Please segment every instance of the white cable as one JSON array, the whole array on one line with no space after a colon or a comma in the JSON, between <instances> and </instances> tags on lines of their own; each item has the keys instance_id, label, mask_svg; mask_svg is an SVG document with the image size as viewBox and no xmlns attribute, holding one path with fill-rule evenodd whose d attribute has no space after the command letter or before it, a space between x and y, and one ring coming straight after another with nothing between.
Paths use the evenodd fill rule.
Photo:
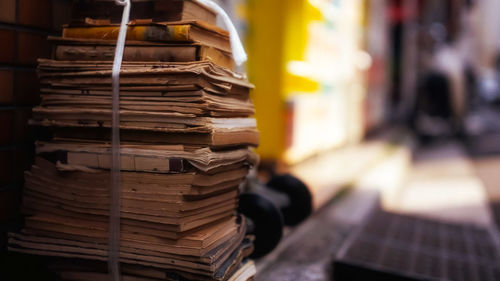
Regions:
<instances>
[{"instance_id":1,"label":"white cable","mask_svg":"<svg viewBox=\"0 0 500 281\"><path fill-rule=\"evenodd\" d=\"M112 161L111 178L110 203L110 211L108 235L109 235L108 246L108 270L113 281L120 281L120 266L119 262L120 240L121 191L120 172L120 107L120 101L119 97L120 91L120 73L122 62L125 42L127 31L127 26L129 19L131 4L130 0L115 0L115 4L124 6L120 29L116 46L112 72Z\"/></svg>"},{"instance_id":2,"label":"white cable","mask_svg":"<svg viewBox=\"0 0 500 281\"><path fill-rule=\"evenodd\" d=\"M227 14L218 4L211 0L196 0L200 3L214 10L221 17L229 32L230 36L230 41L234 60L237 65L241 65L243 63L247 60L247 55L244 49L237 31L234 25L231 20Z\"/></svg>"}]
</instances>

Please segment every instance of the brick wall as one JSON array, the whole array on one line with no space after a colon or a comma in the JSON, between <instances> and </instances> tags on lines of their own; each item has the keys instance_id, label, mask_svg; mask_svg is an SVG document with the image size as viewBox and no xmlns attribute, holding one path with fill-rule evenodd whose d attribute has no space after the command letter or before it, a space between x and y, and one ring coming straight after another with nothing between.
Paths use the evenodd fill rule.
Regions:
<instances>
[{"instance_id":1,"label":"brick wall","mask_svg":"<svg viewBox=\"0 0 500 281\"><path fill-rule=\"evenodd\" d=\"M32 107L39 102L39 87L36 72L36 60L40 57L48 57L50 53L50 47L46 39L47 35L57 35L62 24L69 22L71 10L71 0L0 0L0 247L5 246L5 232L18 226L20 221L19 211L23 181L23 171L29 168L33 154L33 143L35 132L28 125Z\"/></svg>"}]
</instances>

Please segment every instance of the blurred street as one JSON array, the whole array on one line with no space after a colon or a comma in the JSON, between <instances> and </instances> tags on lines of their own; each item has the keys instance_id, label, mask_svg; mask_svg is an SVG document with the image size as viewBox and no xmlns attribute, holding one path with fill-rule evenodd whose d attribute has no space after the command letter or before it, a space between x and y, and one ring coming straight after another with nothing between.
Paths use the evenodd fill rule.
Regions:
<instances>
[{"instance_id":1,"label":"blurred street","mask_svg":"<svg viewBox=\"0 0 500 281\"><path fill-rule=\"evenodd\" d=\"M477 224L487 226L492 224L491 213L489 209L487 192L482 180L479 176L478 169L474 164L475 160L468 157L464 147L454 140L425 147L416 151L413 164L404 183L392 209L393 211L424 216L453 222ZM486 164L483 168L487 169Z\"/></svg>"},{"instance_id":2,"label":"blurred street","mask_svg":"<svg viewBox=\"0 0 500 281\"><path fill-rule=\"evenodd\" d=\"M492 210L493 202L500 196L492 190L499 178L498 167L500 156L490 156L486 158L473 158L468 155L465 147L456 140L442 140L426 146L413 149L412 157L406 157L412 148L412 141L399 144L396 150L393 142L385 144L393 147L392 152L387 152L368 168L356 174L350 181L349 189L324 207L310 219L296 229L291 230L278 249L257 264L261 270L256 280L330 280L332 260L346 240L357 228L367 222L367 218L379 207L388 212L426 218L440 222L449 222L464 225L475 225L482 229L497 231ZM360 159L355 156L356 152L364 154L364 146L380 144L380 140L373 140L355 149L351 147L351 159ZM344 175L344 170L331 169L330 173ZM346 184L339 181L339 185ZM407 165L407 170L402 168Z\"/></svg>"}]
</instances>

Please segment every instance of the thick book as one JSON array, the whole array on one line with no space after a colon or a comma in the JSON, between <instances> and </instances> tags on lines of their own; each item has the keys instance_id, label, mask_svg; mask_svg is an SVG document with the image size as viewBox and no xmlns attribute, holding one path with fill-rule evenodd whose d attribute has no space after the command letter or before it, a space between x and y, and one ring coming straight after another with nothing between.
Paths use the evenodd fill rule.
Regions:
<instances>
[{"instance_id":1,"label":"thick book","mask_svg":"<svg viewBox=\"0 0 500 281\"><path fill-rule=\"evenodd\" d=\"M121 126L121 135L120 137L123 142L149 144L177 144L181 143L185 144L205 146L221 148L232 147L238 147L246 145L253 146L258 146L259 142L259 131L255 128L214 129L208 132L202 133L174 132L170 130L155 129L151 130L146 130L141 127L135 127ZM110 139L111 137L109 128L97 127L95 126L91 127L84 124L67 123L57 122L57 127L52 127L51 132L55 139L60 140L71 140L73 139L106 141ZM44 124L50 126L50 121ZM42 123L32 123L39 125Z\"/></svg>"},{"instance_id":2,"label":"thick book","mask_svg":"<svg viewBox=\"0 0 500 281\"><path fill-rule=\"evenodd\" d=\"M192 145L201 145L214 147L219 146L241 146L246 145L257 146L259 142L259 135L254 118L220 118L185 116L174 116L168 113L159 113L128 111L120 110L120 128L123 132L121 137L122 141L164 144L177 144L182 143ZM36 106L33 110L33 119L29 121L31 125L51 127L55 138L73 138L101 140L108 139L111 126L111 110L72 109L70 108L50 109Z\"/></svg>"},{"instance_id":3,"label":"thick book","mask_svg":"<svg viewBox=\"0 0 500 281\"><path fill-rule=\"evenodd\" d=\"M228 118L200 117L193 114L172 112L156 112L133 110L120 110L120 128L133 130L154 131L169 133L203 133L210 134L214 132L251 130L256 129L256 119L245 117L239 118ZM38 106L33 109L33 119L30 124L44 126L58 126L62 127L66 126L77 127L98 127L111 128L111 109L101 109L62 107L53 108Z\"/></svg>"},{"instance_id":4,"label":"thick book","mask_svg":"<svg viewBox=\"0 0 500 281\"><path fill-rule=\"evenodd\" d=\"M248 82L245 76L234 72L226 68L220 67L209 61L199 61L197 62L123 62L120 79L120 92L127 96L127 91L133 91L134 95L139 92L160 92L164 96L168 96L172 91L175 96L182 92L196 91L201 89L215 95L225 96L230 95L247 95L254 86ZM44 92L51 89L62 91L77 91L82 94L106 91L111 96L111 85L112 61L63 61L40 59L38 67L41 87Z\"/></svg>"},{"instance_id":5,"label":"thick book","mask_svg":"<svg viewBox=\"0 0 500 281\"><path fill-rule=\"evenodd\" d=\"M124 62L120 79L121 95L125 98L120 113L121 117L120 127L123 131L122 141L168 144L177 143L216 146L258 145L258 136L255 119L251 116L253 109L248 99L249 91L253 86L243 76L209 62L200 62L180 63ZM100 62L39 60L39 72L43 95L42 104L34 109L31 124L54 128L54 136L60 138L74 138L102 140L109 137L111 122L110 96L111 92L111 62ZM190 104L173 102L167 98L176 96L187 97L207 97L207 107L211 103L212 107L208 108L201 104ZM47 104L44 102L52 95L63 95L67 102ZM141 101L126 100L133 97L165 98L165 103L145 99ZM70 95L80 97L69 102ZM97 99L100 94L108 100Z\"/></svg>"},{"instance_id":6,"label":"thick book","mask_svg":"<svg viewBox=\"0 0 500 281\"><path fill-rule=\"evenodd\" d=\"M253 166L257 164L258 158L249 148L242 148L229 150L215 151L206 147L202 147L179 145L143 145L121 144L120 148L121 170L126 171L163 173L176 173L192 171L199 171L205 173L211 173L211 172L237 165L246 166ZM111 169L111 147L109 143L86 142L61 142L54 141L50 142L36 142L36 154L47 155L54 155L55 159L62 165L66 165L66 170L71 167L85 169Z\"/></svg>"},{"instance_id":7,"label":"thick book","mask_svg":"<svg viewBox=\"0 0 500 281\"><path fill-rule=\"evenodd\" d=\"M64 280L71 281L104 280L110 277L103 271L98 271L94 268L88 268L79 267L77 268L73 265L65 265L64 269L57 274ZM222 280L231 281L253 281L256 274L256 268L254 262L250 260L243 260L242 263L235 268L236 272L226 274L227 276ZM161 278L165 275L158 271L156 274L144 274L145 270L143 269L138 272L127 272L127 265L125 265L122 274L123 280L132 281L154 281L165 280ZM172 280L183 280L181 279L169 279ZM102 264L100 268L103 268Z\"/></svg>"},{"instance_id":8,"label":"thick book","mask_svg":"<svg viewBox=\"0 0 500 281\"><path fill-rule=\"evenodd\" d=\"M194 0L132 0L132 7L130 15L130 20L149 19L156 22L196 20L211 24L216 24L216 12ZM114 0L79 0L73 1L72 22L85 22L89 19L98 20L105 20L114 23L120 23L123 7L116 4Z\"/></svg>"},{"instance_id":9,"label":"thick book","mask_svg":"<svg viewBox=\"0 0 500 281\"><path fill-rule=\"evenodd\" d=\"M122 200L121 217L125 219L160 224L170 227L164 231L175 232L184 232L216 221L231 215L236 207L237 200L238 186L248 173L248 168L241 167L233 170L221 172L213 175L207 175L195 173L163 174L128 172L122 172L122 182L121 186ZM107 171L58 170L58 166L38 157L35 164L25 177L26 182L23 194L24 210L29 214L39 214L48 213L59 214L63 212L92 216L107 216L109 211L109 191L111 174Z\"/></svg>"},{"instance_id":10,"label":"thick book","mask_svg":"<svg viewBox=\"0 0 500 281\"><path fill-rule=\"evenodd\" d=\"M136 110L165 111L189 114L194 114L198 116L223 117L249 117L254 115L254 106L247 95L237 96L233 95L224 97L210 94L202 90L199 91L179 92L169 92L167 96L162 96L161 92L141 92L136 95L132 92L121 91L120 103L120 107L125 110ZM95 92L83 94L69 90L59 89L45 89L41 95L41 102L40 106L51 108L66 107L70 106L80 108L107 109L111 108L111 96L105 92Z\"/></svg>"},{"instance_id":11,"label":"thick book","mask_svg":"<svg viewBox=\"0 0 500 281\"><path fill-rule=\"evenodd\" d=\"M189 211L197 208L187 208L178 204L187 201L199 200L231 190L246 178L249 166L239 164L211 174L196 172L174 173L169 174L157 173L121 172L122 192L130 196L136 195L138 199L158 199L162 196L169 199L174 198L177 204L163 207L175 212L183 212L188 215ZM104 193L109 189L110 172L105 170L86 170L79 167L73 167L48 160L38 156L30 171L25 172L25 179L38 185L43 184L48 185L47 189L71 187L83 194ZM88 191L94 187L94 192ZM154 193L160 197L155 198Z\"/></svg>"},{"instance_id":12,"label":"thick book","mask_svg":"<svg viewBox=\"0 0 500 281\"><path fill-rule=\"evenodd\" d=\"M241 277L235 280L244 281L241 270L249 271L247 267L241 267L242 262L253 250L252 239L242 236L240 230L238 235L233 239L225 243L201 258L212 260L208 263L189 256L173 255L141 248L121 247L120 257L122 276L127 280L141 281L152 280L212 280L223 281L228 280L234 275ZM107 253L106 245L98 243L86 243L65 239L50 239L22 234L9 234L9 250L23 253L50 256L45 258L51 270L55 271L62 280L107 280L109 276L106 269ZM64 259L69 257L73 260Z\"/></svg>"},{"instance_id":13,"label":"thick book","mask_svg":"<svg viewBox=\"0 0 500 281\"><path fill-rule=\"evenodd\" d=\"M204 61L211 61L220 66L233 70L235 65L234 61L230 52L226 52L213 47L207 46L200 44L184 44L160 43L140 41L127 41L124 49L123 60L128 61L151 62L149 61L164 62L181 62ZM53 42L53 59L65 61L113 61L116 47L116 41L112 40L77 39L56 37L49 37L49 41Z\"/></svg>"},{"instance_id":14,"label":"thick book","mask_svg":"<svg viewBox=\"0 0 500 281\"><path fill-rule=\"evenodd\" d=\"M134 41L179 42L184 42L197 43L216 48L229 53L232 51L228 32L216 26L196 21L181 21L179 22L157 23L132 22L128 26L126 39ZM120 26L111 24L109 25L67 25L63 27L62 38L92 39L105 40L117 40Z\"/></svg>"},{"instance_id":15,"label":"thick book","mask_svg":"<svg viewBox=\"0 0 500 281\"><path fill-rule=\"evenodd\" d=\"M227 280L237 271L243 258L249 255L252 250L251 240L245 238L245 223L243 219L235 220L234 211L237 205L238 185L248 173L248 167L241 166L233 169L227 169L211 174L196 172L166 174L149 172L122 172L121 189L121 207L120 261L125 265L149 267L147 271L137 269L141 276L164 273L166 278L175 272L186 278L204 280ZM26 183L23 194L24 211L27 216L22 232L9 235L9 249L22 253L99 261L107 261L108 235L109 195L110 171L98 169L90 171L83 169L68 170L38 156L30 172L26 172ZM139 155L187 152L179 156L187 158L194 156L209 162L211 153L179 146L150 146L146 148L124 145L125 152ZM62 150L77 152L106 152L109 147L105 145L91 145L79 143L39 143L37 153L42 155Z\"/></svg>"},{"instance_id":16,"label":"thick book","mask_svg":"<svg viewBox=\"0 0 500 281\"><path fill-rule=\"evenodd\" d=\"M141 241L157 244L162 243L172 249L170 252L174 254L190 251L195 254L200 248L204 251L215 248L224 242L228 240L237 233L237 227L234 216L204 227L177 239L166 238L162 235L156 236L157 232L151 232L147 229L143 228L143 232L123 224L121 238L130 243ZM94 240L95 242L106 243L107 236L106 229L106 222L99 218L91 219L73 216L67 216L63 213L59 214L52 214L46 213L27 217L25 221L25 233L45 236L49 235L63 239L75 234L75 237L84 236L91 239L82 239L85 240Z\"/></svg>"},{"instance_id":17,"label":"thick book","mask_svg":"<svg viewBox=\"0 0 500 281\"><path fill-rule=\"evenodd\" d=\"M163 242L159 243L130 239L120 239L120 262L128 264L153 267L159 270L177 270L191 274L205 276L205 280L216 277L221 274L225 275L236 270L230 270L223 264L236 262L241 263L242 258L248 255L252 247L245 240L245 227L243 223L236 225L236 231L231 235L219 234L218 240L205 248L168 245ZM13 233L9 234L9 249L14 251L35 254L62 257L70 257L106 261L108 252L106 239L88 242L79 240L77 235L64 238L56 238L25 233L17 234ZM51 219L56 223L51 230L55 232L60 230L64 231L64 226L68 221ZM98 232L98 229L89 229L86 233ZM105 237L107 231L101 231ZM241 252L242 246L247 250ZM221 281L221 278L214 278Z\"/></svg>"}]
</instances>

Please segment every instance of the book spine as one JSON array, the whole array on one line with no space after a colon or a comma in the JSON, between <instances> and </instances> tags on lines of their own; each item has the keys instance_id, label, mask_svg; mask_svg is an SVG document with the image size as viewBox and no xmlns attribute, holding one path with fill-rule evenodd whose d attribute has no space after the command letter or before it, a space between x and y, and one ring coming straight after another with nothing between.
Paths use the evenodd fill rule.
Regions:
<instances>
[{"instance_id":1,"label":"book spine","mask_svg":"<svg viewBox=\"0 0 500 281\"><path fill-rule=\"evenodd\" d=\"M116 40L118 36L119 28L117 27L67 27L63 29L62 37L67 38L81 38L90 39L111 40ZM127 36L128 40L130 38Z\"/></svg>"},{"instance_id":2,"label":"book spine","mask_svg":"<svg viewBox=\"0 0 500 281\"><path fill-rule=\"evenodd\" d=\"M218 65L229 69L234 70L235 65L234 60L233 60L231 55L215 48L206 46L202 46L199 50L198 56L198 60L203 61L207 60L213 62Z\"/></svg>"},{"instance_id":3,"label":"book spine","mask_svg":"<svg viewBox=\"0 0 500 281\"><path fill-rule=\"evenodd\" d=\"M121 165L121 169L124 171L151 172L162 173L176 173L185 172L187 164L185 160L181 158L175 158L134 155L121 155L120 159ZM86 167L94 169L102 169L109 170L111 167L111 155L104 153L80 152L75 152L60 150L54 153L45 153L44 156L52 159L56 159L62 164L76 167Z\"/></svg>"},{"instance_id":4,"label":"book spine","mask_svg":"<svg viewBox=\"0 0 500 281\"><path fill-rule=\"evenodd\" d=\"M183 25L161 26L153 25L151 26L129 26L127 32L127 40L150 41L190 41L190 25ZM67 27L63 29L63 38L99 39L100 40L116 40L119 32L119 27L115 26L94 26L90 27Z\"/></svg>"},{"instance_id":5,"label":"book spine","mask_svg":"<svg viewBox=\"0 0 500 281\"><path fill-rule=\"evenodd\" d=\"M171 26L166 26L168 32L172 38L176 41L191 41L190 34L189 36L190 26L188 25L175 25Z\"/></svg>"},{"instance_id":6,"label":"book spine","mask_svg":"<svg viewBox=\"0 0 500 281\"><path fill-rule=\"evenodd\" d=\"M196 55L198 46L170 46L152 47L130 46L126 46L124 50L123 61L157 61L180 62L185 62L196 61L197 59ZM57 60L66 60L73 61L77 60L94 61L113 61L115 46L99 46L63 45L59 45L55 47L53 57Z\"/></svg>"}]
</instances>

